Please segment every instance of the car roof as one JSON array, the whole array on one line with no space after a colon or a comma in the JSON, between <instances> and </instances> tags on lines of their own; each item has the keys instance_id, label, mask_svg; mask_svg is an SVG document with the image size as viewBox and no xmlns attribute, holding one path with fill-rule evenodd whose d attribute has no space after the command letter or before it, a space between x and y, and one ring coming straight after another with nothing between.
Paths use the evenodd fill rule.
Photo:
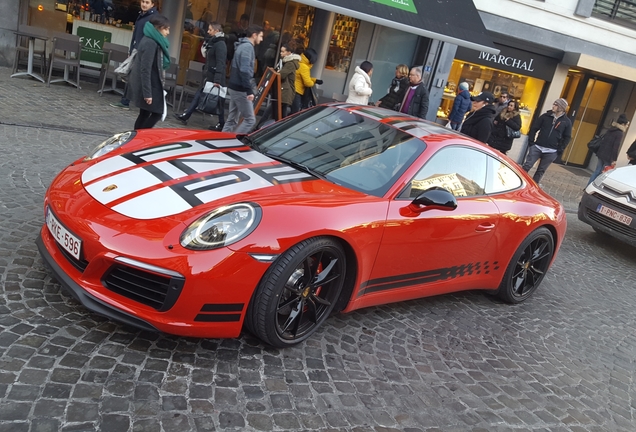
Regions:
<instances>
[{"instance_id":1,"label":"car roof","mask_svg":"<svg viewBox=\"0 0 636 432\"><path fill-rule=\"evenodd\" d=\"M364 116L371 118L382 123L390 125L407 133L415 137L421 138L432 135L447 134L453 134L461 136L468 139L471 139L453 130L417 117L387 109L373 106L343 103L330 103L324 105L340 108Z\"/></svg>"}]
</instances>

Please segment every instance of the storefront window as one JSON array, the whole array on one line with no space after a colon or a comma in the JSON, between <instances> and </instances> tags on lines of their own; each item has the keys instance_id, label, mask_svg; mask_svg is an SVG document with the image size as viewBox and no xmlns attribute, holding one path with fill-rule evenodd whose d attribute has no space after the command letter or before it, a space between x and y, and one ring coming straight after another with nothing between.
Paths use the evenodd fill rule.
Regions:
<instances>
[{"instance_id":1,"label":"storefront window","mask_svg":"<svg viewBox=\"0 0 636 432\"><path fill-rule=\"evenodd\" d=\"M325 68L335 70L341 72L348 73L360 23L360 20L340 14L336 15Z\"/></svg>"},{"instance_id":2,"label":"storefront window","mask_svg":"<svg viewBox=\"0 0 636 432\"><path fill-rule=\"evenodd\" d=\"M452 65L447 84L445 88L441 105L438 110L437 117L441 119L447 119L452 108L458 85L462 82L468 82L471 95L476 95L483 91L489 91L497 97L503 92L507 92L511 98L519 101L521 109L520 113L522 120L522 133L527 134L530 127L532 115L537 107L545 81L535 78L486 67L456 59Z\"/></svg>"}]
</instances>

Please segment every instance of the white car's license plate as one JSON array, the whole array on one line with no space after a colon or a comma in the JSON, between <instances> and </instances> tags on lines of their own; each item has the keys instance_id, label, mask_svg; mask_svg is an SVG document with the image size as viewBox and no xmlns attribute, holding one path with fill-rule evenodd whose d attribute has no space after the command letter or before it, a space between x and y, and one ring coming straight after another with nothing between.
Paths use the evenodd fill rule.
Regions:
<instances>
[{"instance_id":1,"label":"white car's license plate","mask_svg":"<svg viewBox=\"0 0 636 432\"><path fill-rule=\"evenodd\" d=\"M81 240L67 230L55 217L49 208L47 208L46 217L46 223L50 232L61 247L78 260L80 259L81 243L82 244Z\"/></svg>"},{"instance_id":2,"label":"white car's license plate","mask_svg":"<svg viewBox=\"0 0 636 432\"><path fill-rule=\"evenodd\" d=\"M632 221L632 217L626 215L622 213L599 204L597 208L597 212L613 219L622 223L626 225L630 225Z\"/></svg>"}]
</instances>

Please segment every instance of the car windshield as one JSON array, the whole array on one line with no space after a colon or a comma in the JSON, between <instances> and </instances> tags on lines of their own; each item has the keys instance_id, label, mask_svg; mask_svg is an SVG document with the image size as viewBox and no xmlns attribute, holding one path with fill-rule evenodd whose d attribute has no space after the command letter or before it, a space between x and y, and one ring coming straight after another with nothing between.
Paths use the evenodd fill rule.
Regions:
<instances>
[{"instance_id":1,"label":"car windshield","mask_svg":"<svg viewBox=\"0 0 636 432\"><path fill-rule=\"evenodd\" d=\"M261 152L272 157L304 168L317 176L356 190L376 196L383 196L397 179L425 148L425 144L420 140L393 127L379 122L367 116L330 106L321 106L301 112L297 115L276 123L249 136L251 146Z\"/></svg>"}]
</instances>

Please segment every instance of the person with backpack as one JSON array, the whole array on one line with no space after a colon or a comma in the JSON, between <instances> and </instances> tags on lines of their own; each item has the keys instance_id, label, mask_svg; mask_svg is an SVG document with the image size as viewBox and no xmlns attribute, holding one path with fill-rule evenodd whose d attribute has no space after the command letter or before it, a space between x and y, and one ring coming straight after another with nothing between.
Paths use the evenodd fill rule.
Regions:
<instances>
[{"instance_id":1,"label":"person with backpack","mask_svg":"<svg viewBox=\"0 0 636 432\"><path fill-rule=\"evenodd\" d=\"M624 113L619 115L618 119L614 122L604 135L599 148L596 153L598 160L597 165L587 184L591 184L604 170L607 167L615 167L619 152L620 147L629 124L627 117Z\"/></svg>"}]
</instances>

